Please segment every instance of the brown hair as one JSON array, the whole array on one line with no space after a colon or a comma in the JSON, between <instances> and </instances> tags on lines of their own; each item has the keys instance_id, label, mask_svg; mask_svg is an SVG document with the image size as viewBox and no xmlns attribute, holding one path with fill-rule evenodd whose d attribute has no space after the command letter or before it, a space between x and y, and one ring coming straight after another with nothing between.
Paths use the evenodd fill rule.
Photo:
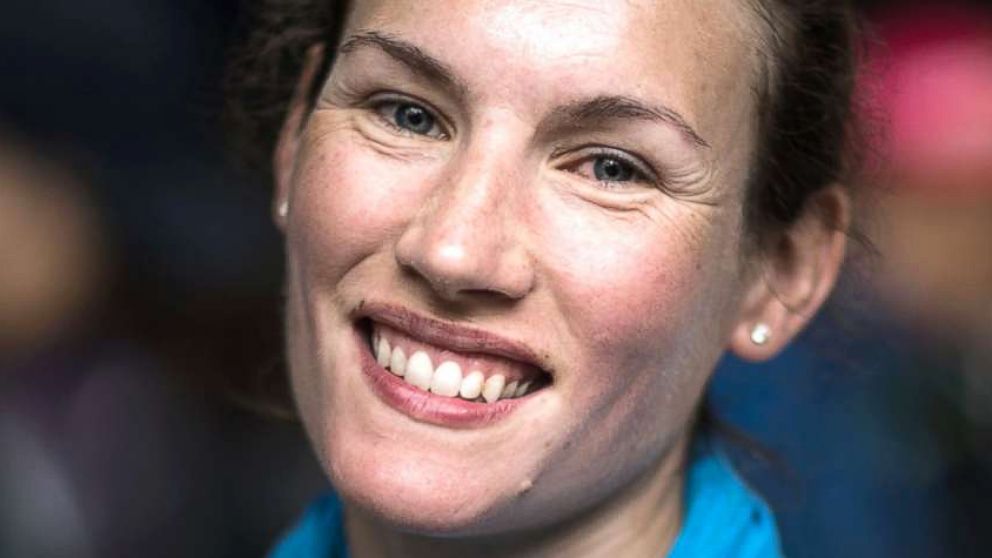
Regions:
<instances>
[{"instance_id":1,"label":"brown hair","mask_svg":"<svg viewBox=\"0 0 992 558\"><path fill-rule=\"evenodd\" d=\"M859 21L850 2L842 0L751 0L766 26L764 45L763 83L759 84L759 126L754 165L748 186L747 220L751 232L774 230L792 223L799 217L806 201L813 193L832 184L854 185L854 174L860 166L857 147L861 137L859 123L853 116L853 98L858 66Z\"/></svg>"},{"instance_id":2,"label":"brown hair","mask_svg":"<svg viewBox=\"0 0 992 558\"><path fill-rule=\"evenodd\" d=\"M852 99L856 70L857 18L849 0L747 0L768 29L762 42L765 60L757 90L759 109L758 140L745 209L749 234L778 230L798 219L809 196L834 182L849 185L854 166ZM311 95L312 100L333 64L334 46L338 45L347 7L345 0L256 0L248 5L242 25L241 39L234 52L227 81L228 117L237 149L268 172L274 146L309 47L320 44L330 47Z\"/></svg>"}]
</instances>

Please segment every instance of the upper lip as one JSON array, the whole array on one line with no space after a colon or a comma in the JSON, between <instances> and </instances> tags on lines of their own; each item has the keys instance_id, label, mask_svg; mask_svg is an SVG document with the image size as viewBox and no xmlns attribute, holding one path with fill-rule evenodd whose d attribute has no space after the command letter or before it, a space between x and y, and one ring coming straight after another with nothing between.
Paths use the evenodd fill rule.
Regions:
<instances>
[{"instance_id":1,"label":"upper lip","mask_svg":"<svg viewBox=\"0 0 992 558\"><path fill-rule=\"evenodd\" d=\"M550 374L548 367L542 364L542 360L534 350L524 343L484 330L426 316L394 304L369 302L365 301L353 313L356 319L366 318L395 328L422 342L456 352L488 354L526 363Z\"/></svg>"}]
</instances>

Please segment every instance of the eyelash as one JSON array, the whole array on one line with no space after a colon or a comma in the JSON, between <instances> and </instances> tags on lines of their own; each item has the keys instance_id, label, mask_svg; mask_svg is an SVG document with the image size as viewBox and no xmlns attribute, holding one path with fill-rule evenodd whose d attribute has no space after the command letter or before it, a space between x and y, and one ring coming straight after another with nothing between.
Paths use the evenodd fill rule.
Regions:
<instances>
[{"instance_id":1,"label":"eyelash","mask_svg":"<svg viewBox=\"0 0 992 558\"><path fill-rule=\"evenodd\" d=\"M597 145L569 148L568 151L573 153L585 150L590 150L564 167L566 171L577 174L602 185L607 189L623 189L625 184L643 184L658 185L661 181L659 176L650 165L643 162L640 158L620 149ZM614 181L598 180L594 176L586 177L578 172L579 167L588 164L594 164L597 159L613 159L631 168L632 175L630 181ZM564 154L565 149L559 149L553 153L552 158L556 158Z\"/></svg>"},{"instance_id":2,"label":"eyelash","mask_svg":"<svg viewBox=\"0 0 992 558\"><path fill-rule=\"evenodd\" d=\"M407 136L443 140L450 139L450 135L446 130L442 118L426 103L404 95L386 93L372 97L367 106L374 112L382 123L396 133ZM567 170L575 174L579 174L576 169L585 164L593 163L599 159L613 159L630 168L633 177L628 181L616 181L598 180L593 176L589 178L609 189L620 189L626 183L655 184L659 181L653 169L638 158L622 150L604 146L594 145L579 148L580 149L593 149L576 162L567 166ZM438 135L419 134L411 130L398 126L394 121L395 115L394 111L405 105L409 105L421 109L433 119L434 125L440 130ZM557 158L565 150L556 150L551 158Z\"/></svg>"},{"instance_id":3,"label":"eyelash","mask_svg":"<svg viewBox=\"0 0 992 558\"><path fill-rule=\"evenodd\" d=\"M443 140L450 139L450 134L446 131L443 119L439 117L437 111L433 110L428 104L414 98L396 94L383 94L371 98L367 105L376 115L382 123L396 133L407 136ZM438 137L425 134L420 134L398 126L393 120L394 115L388 115L386 109L391 107L395 110L404 105L420 108L431 117L439 131Z\"/></svg>"},{"instance_id":4,"label":"eyelash","mask_svg":"<svg viewBox=\"0 0 992 558\"><path fill-rule=\"evenodd\" d=\"M623 151L612 148L600 148L599 151L592 154L592 159L609 158L617 160L630 167L632 171L633 175L630 181L636 183L655 182L654 178L655 174L648 166L635 157Z\"/></svg>"}]
</instances>

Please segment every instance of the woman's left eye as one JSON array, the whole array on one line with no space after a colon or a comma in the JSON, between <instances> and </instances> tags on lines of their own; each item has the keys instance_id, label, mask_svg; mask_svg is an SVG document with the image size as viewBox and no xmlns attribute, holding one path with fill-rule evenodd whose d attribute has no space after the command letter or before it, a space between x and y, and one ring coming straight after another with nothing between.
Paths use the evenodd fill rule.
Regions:
<instances>
[{"instance_id":1,"label":"woman's left eye","mask_svg":"<svg viewBox=\"0 0 992 558\"><path fill-rule=\"evenodd\" d=\"M402 101L385 101L374 107L376 111L386 124L402 132L427 137L442 139L445 135L433 113L428 109L414 102Z\"/></svg>"},{"instance_id":2,"label":"woman's left eye","mask_svg":"<svg viewBox=\"0 0 992 558\"><path fill-rule=\"evenodd\" d=\"M596 180L603 182L628 182L634 179L638 173L636 169L631 165L625 161L614 157L600 156L593 160L593 173Z\"/></svg>"},{"instance_id":3,"label":"woman's left eye","mask_svg":"<svg viewBox=\"0 0 992 558\"><path fill-rule=\"evenodd\" d=\"M607 187L621 187L627 185L639 183L649 183L653 182L651 171L644 169L643 165L631 160L631 157L610 152L595 154L588 156L570 169L572 172L604 184Z\"/></svg>"}]
</instances>

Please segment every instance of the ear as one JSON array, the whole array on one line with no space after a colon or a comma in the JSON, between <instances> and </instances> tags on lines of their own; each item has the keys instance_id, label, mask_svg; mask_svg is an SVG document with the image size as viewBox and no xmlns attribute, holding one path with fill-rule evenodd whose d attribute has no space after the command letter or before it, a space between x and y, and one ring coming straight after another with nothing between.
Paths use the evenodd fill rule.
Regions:
<instances>
[{"instance_id":1,"label":"ear","mask_svg":"<svg viewBox=\"0 0 992 558\"><path fill-rule=\"evenodd\" d=\"M272 210L275 222L280 230L285 230L291 203L291 189L301 137L310 108L309 95L324 58L324 47L316 44L307 51L302 70L278 137L273 155L273 166L275 185Z\"/></svg>"},{"instance_id":2,"label":"ear","mask_svg":"<svg viewBox=\"0 0 992 558\"><path fill-rule=\"evenodd\" d=\"M814 194L807 202L800 217L786 230L769 239L760 249L761 262L753 277L742 300L739 318L731 337L730 348L740 358L751 361L763 361L774 357L803 329L825 301L834 287L845 256L848 231L851 219L851 202L848 194L841 185L833 185ZM756 328L766 327L767 335L755 337Z\"/></svg>"}]
</instances>

